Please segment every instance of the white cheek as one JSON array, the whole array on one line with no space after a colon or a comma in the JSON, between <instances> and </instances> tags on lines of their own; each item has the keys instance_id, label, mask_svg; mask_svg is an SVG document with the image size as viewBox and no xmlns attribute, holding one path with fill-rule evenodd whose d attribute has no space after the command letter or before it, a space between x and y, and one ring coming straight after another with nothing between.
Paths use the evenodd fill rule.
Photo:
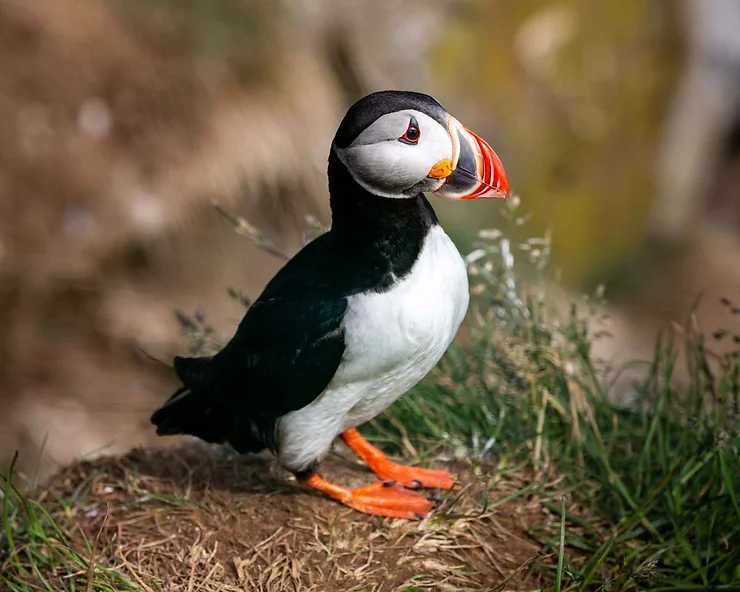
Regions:
<instances>
[{"instance_id":1,"label":"white cheek","mask_svg":"<svg viewBox=\"0 0 740 592\"><path fill-rule=\"evenodd\" d=\"M397 141L390 141L378 144L347 149L345 154L346 162L355 175L356 179L374 187L382 188L388 190L400 190L412 186L427 175L432 165L427 166L429 157L419 150L419 146L409 146Z\"/></svg>"},{"instance_id":2,"label":"white cheek","mask_svg":"<svg viewBox=\"0 0 740 592\"><path fill-rule=\"evenodd\" d=\"M381 190L385 193L398 193L424 180L433 166L442 159L452 159L452 146L448 136L434 141L421 142L414 147L397 141L390 141L372 145L350 148L343 152L343 159L357 181L369 190Z\"/></svg>"}]
</instances>

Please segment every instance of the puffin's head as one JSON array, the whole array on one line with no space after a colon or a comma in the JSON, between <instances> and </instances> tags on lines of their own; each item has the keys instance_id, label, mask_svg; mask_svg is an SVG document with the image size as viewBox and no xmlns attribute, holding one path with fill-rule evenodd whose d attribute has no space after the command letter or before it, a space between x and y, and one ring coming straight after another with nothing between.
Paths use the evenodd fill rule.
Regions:
<instances>
[{"instance_id":1,"label":"puffin's head","mask_svg":"<svg viewBox=\"0 0 740 592\"><path fill-rule=\"evenodd\" d=\"M509 191L508 181L501 160L487 143L451 116L434 98L420 93L401 91L383 91L366 95L350 108L341 123L333 141L332 149L357 183L372 194L390 198L411 198L422 192L432 192L449 199L507 198Z\"/></svg>"}]
</instances>

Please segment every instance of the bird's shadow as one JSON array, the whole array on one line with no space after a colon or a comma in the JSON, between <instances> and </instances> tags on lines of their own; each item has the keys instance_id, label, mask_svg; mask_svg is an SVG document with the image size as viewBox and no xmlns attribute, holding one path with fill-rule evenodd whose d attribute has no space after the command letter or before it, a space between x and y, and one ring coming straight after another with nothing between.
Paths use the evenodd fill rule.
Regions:
<instances>
[{"instance_id":1,"label":"bird's shadow","mask_svg":"<svg viewBox=\"0 0 740 592\"><path fill-rule=\"evenodd\" d=\"M239 455L220 446L213 446L198 442L160 449L138 448L121 457L102 460L103 466L96 462L97 468L111 474L119 473L121 478L134 475L146 481L145 485L148 489L191 493L198 492L225 492L237 494L280 494L285 495L306 494L307 490L295 481L288 472L281 468L269 453ZM337 454L332 454L321 464L322 474L348 485L360 484L371 475L368 469Z\"/></svg>"}]
</instances>

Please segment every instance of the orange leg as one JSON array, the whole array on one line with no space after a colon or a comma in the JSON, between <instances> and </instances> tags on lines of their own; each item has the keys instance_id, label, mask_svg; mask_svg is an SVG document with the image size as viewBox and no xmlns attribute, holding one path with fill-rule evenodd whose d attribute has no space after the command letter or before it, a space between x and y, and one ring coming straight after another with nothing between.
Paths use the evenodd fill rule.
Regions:
<instances>
[{"instance_id":1,"label":"orange leg","mask_svg":"<svg viewBox=\"0 0 740 592\"><path fill-rule=\"evenodd\" d=\"M417 492L408 490L400 485L380 481L352 489L340 486L326 481L318 475L314 473L302 481L307 485L356 510L364 513L388 517L411 519L422 519L434 506L436 502Z\"/></svg>"},{"instance_id":2,"label":"orange leg","mask_svg":"<svg viewBox=\"0 0 740 592\"><path fill-rule=\"evenodd\" d=\"M408 488L432 488L451 489L455 487L456 482L451 473L443 470L433 470L401 465L390 461L384 453L366 441L354 427L340 434L343 440L367 465L377 476L384 480L392 480Z\"/></svg>"}]
</instances>

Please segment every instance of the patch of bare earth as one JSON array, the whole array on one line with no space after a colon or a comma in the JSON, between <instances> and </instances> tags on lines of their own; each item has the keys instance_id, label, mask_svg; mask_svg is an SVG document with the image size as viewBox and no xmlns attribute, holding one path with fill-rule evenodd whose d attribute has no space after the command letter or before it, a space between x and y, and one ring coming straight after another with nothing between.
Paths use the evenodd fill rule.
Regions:
<instances>
[{"instance_id":1,"label":"patch of bare earth","mask_svg":"<svg viewBox=\"0 0 740 592\"><path fill-rule=\"evenodd\" d=\"M78 465L54 480L40 498L85 555L84 536L95 543L95 561L102 565L115 566L145 589L221 591L394 591L411 586L431 590L474 590L498 588L517 590L537 588L543 584L530 568L533 562L554 560L538 555L541 547L525 533L535 524L551 521L536 499L513 495L527 486L524 475L497 475L464 469L460 474L470 482L463 491L448 494L431 516L419 523L361 515L298 485L266 458L254 456L232 458L211 454L200 445L189 445L173 450L137 450L124 457L103 459ZM322 464L323 475L351 487L374 478L363 466L336 452ZM65 499L65 508L60 507L58 499Z\"/></svg>"}]
</instances>

